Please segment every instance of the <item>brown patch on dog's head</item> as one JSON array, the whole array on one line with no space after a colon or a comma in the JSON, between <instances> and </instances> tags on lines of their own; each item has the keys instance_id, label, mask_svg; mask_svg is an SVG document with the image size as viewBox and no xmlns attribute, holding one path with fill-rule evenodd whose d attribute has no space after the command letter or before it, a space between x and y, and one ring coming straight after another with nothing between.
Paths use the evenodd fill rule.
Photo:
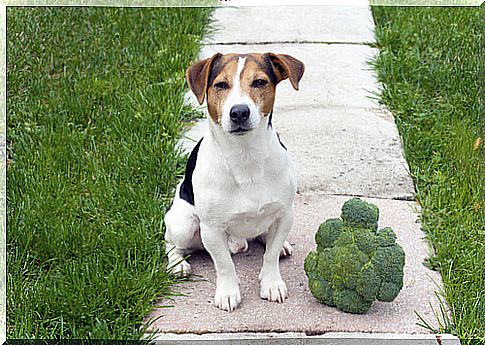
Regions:
<instances>
[{"instance_id":1,"label":"brown patch on dog's head","mask_svg":"<svg viewBox=\"0 0 485 345\"><path fill-rule=\"evenodd\" d=\"M197 98L200 105L204 102L210 72L211 72L214 62L222 56L222 54L218 53L209 58L202 60L190 66L186 71L186 79L189 86Z\"/></svg>"}]
</instances>

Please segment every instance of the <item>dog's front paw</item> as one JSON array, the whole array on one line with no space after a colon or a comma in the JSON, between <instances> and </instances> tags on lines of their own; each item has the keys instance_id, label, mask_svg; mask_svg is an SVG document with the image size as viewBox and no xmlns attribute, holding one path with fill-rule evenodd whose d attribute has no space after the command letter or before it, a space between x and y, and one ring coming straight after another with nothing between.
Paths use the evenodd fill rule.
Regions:
<instances>
[{"instance_id":1,"label":"dog's front paw","mask_svg":"<svg viewBox=\"0 0 485 345\"><path fill-rule=\"evenodd\" d=\"M183 260L181 261L169 269L172 273L184 276L189 275L191 272L191 267L189 263L185 260Z\"/></svg>"},{"instance_id":2,"label":"dog's front paw","mask_svg":"<svg viewBox=\"0 0 485 345\"><path fill-rule=\"evenodd\" d=\"M218 286L216 290L215 299L215 305L219 308L230 312L236 309L236 307L241 303L241 297L239 287L235 284L231 286L226 285L224 286Z\"/></svg>"},{"instance_id":3,"label":"dog's front paw","mask_svg":"<svg viewBox=\"0 0 485 345\"><path fill-rule=\"evenodd\" d=\"M264 279L264 277L261 281L261 289L260 294L261 298L266 299L269 301L279 302L282 303L286 299L288 294L286 285L281 278L273 279Z\"/></svg>"}]
</instances>

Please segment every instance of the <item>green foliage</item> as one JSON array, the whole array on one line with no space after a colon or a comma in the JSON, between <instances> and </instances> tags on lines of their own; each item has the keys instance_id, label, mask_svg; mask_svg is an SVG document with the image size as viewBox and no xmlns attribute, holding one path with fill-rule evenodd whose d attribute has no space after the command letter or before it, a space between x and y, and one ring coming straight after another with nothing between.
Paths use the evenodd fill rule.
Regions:
<instances>
[{"instance_id":1,"label":"green foliage","mask_svg":"<svg viewBox=\"0 0 485 345\"><path fill-rule=\"evenodd\" d=\"M318 251L309 253L305 260L304 268L308 278L310 291L321 303L336 307L346 312L359 314L367 312L374 300L389 302L395 300L403 285L403 271L405 256L403 249L396 243L396 236L390 227L377 230L378 216L378 208L374 205L356 198L345 202L342 208L342 219L329 219L321 224L315 236Z\"/></svg>"},{"instance_id":2,"label":"green foliage","mask_svg":"<svg viewBox=\"0 0 485 345\"><path fill-rule=\"evenodd\" d=\"M380 51L373 62L378 79L382 84L381 100L393 113L404 144L404 151L417 192L416 196L422 209L420 222L437 255L429 260L428 265L440 271L444 287L444 292L455 327L453 331L461 338L462 344L467 344L470 339L485 339L485 211L483 187L485 183L485 124L483 102L483 75L484 59L483 48L484 7L373 7L372 11L376 24L376 44ZM440 332L449 332L451 328L446 326Z\"/></svg>"},{"instance_id":3,"label":"green foliage","mask_svg":"<svg viewBox=\"0 0 485 345\"><path fill-rule=\"evenodd\" d=\"M183 104L185 67L196 60L209 9L179 8L106 8L82 7L30 8L7 8L7 82L8 86L7 131L10 158L7 173L8 226L7 239L7 329L9 338L78 338L117 339L140 338L143 334L142 322L157 296L166 296L175 278L167 273L165 267L162 220L186 159L175 147L187 110Z\"/></svg>"}]
</instances>

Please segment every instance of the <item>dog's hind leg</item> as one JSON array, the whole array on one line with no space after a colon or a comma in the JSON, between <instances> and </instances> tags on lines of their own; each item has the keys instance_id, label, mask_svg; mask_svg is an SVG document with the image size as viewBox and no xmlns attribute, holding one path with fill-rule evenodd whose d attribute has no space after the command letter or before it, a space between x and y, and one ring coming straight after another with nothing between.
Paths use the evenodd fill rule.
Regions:
<instances>
[{"instance_id":1,"label":"dog's hind leg","mask_svg":"<svg viewBox=\"0 0 485 345\"><path fill-rule=\"evenodd\" d=\"M280 252L280 257L284 257L291 256L293 253L293 248L291 244L287 241L285 241L283 245L283 247ZM265 245L266 243L266 239L267 233L265 233L257 237L257 238L261 243Z\"/></svg>"},{"instance_id":2,"label":"dog's hind leg","mask_svg":"<svg viewBox=\"0 0 485 345\"><path fill-rule=\"evenodd\" d=\"M184 257L185 253L185 250L178 248L174 245L166 241L166 252L168 259L169 264L168 265L168 269L174 273L184 275L190 274L191 270L190 264L186 261Z\"/></svg>"},{"instance_id":3,"label":"dog's hind leg","mask_svg":"<svg viewBox=\"0 0 485 345\"><path fill-rule=\"evenodd\" d=\"M249 246L247 241L245 238L241 238L229 235L228 238L228 245L231 252L231 253L235 254L247 251Z\"/></svg>"},{"instance_id":4,"label":"dog's hind leg","mask_svg":"<svg viewBox=\"0 0 485 345\"><path fill-rule=\"evenodd\" d=\"M168 267L172 272L184 275L189 274L191 270L190 264L185 260L185 256L194 250L203 249L202 243L200 237L199 220L194 211L194 206L181 199L176 198L170 210L166 214L164 219L166 228L165 236L166 248L166 252L169 264Z\"/></svg>"}]
</instances>

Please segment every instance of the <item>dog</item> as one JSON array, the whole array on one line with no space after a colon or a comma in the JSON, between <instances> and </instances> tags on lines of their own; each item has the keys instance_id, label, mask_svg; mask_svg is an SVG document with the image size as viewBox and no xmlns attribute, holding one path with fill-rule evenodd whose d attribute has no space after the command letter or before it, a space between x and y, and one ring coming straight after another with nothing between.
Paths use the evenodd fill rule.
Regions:
<instances>
[{"instance_id":1,"label":"dog","mask_svg":"<svg viewBox=\"0 0 485 345\"><path fill-rule=\"evenodd\" d=\"M288 291L279 271L279 256L292 255L292 247L286 240L293 223L293 203L296 192L296 176L290 156L273 128L272 119L276 85L287 78L296 91L305 69L303 62L289 55L269 53L225 54L218 53L192 65L186 70L186 80L200 105L207 99L208 117L208 127L204 136L197 144L189 156L184 178L177 186L174 200L164 219L166 227L165 240L169 265L175 273L188 274L191 267L183 257L194 250L205 249L210 255L216 268L217 282L215 297L215 305L222 310L233 311L241 302L238 279L231 255L248 249L248 239L257 238L265 244L262 267L259 275L261 298L282 303L287 297Z\"/></svg>"}]
</instances>

